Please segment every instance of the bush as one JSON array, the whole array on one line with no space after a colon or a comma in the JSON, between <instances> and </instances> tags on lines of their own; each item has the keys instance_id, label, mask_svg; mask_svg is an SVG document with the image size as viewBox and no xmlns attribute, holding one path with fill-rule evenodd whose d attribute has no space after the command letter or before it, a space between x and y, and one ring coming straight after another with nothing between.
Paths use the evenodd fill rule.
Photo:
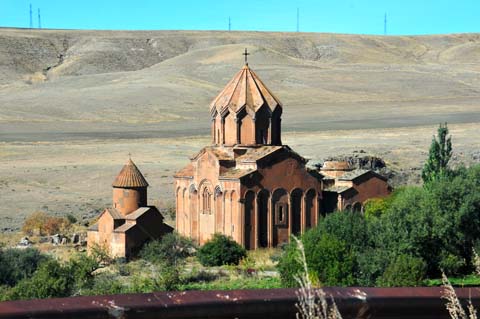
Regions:
<instances>
[{"instance_id":1,"label":"bush","mask_svg":"<svg viewBox=\"0 0 480 319\"><path fill-rule=\"evenodd\" d=\"M163 264L171 266L176 266L184 262L186 258L192 255L195 249L192 241L191 240L176 233L170 233L163 236L161 240L155 240L148 243L143 247L140 253L140 257L153 263L159 264Z\"/></svg>"},{"instance_id":2,"label":"bush","mask_svg":"<svg viewBox=\"0 0 480 319\"><path fill-rule=\"evenodd\" d=\"M33 248L20 249L10 248L11 249L0 250L0 285L14 286L21 280L30 277L37 269L41 263L51 259L48 256Z\"/></svg>"},{"instance_id":3,"label":"bush","mask_svg":"<svg viewBox=\"0 0 480 319\"><path fill-rule=\"evenodd\" d=\"M91 287L86 289L82 290L82 295L98 295L117 294L126 293L127 291L123 284L118 278L118 277L112 274L108 273L103 273L96 275L93 279Z\"/></svg>"},{"instance_id":4,"label":"bush","mask_svg":"<svg viewBox=\"0 0 480 319\"><path fill-rule=\"evenodd\" d=\"M70 259L66 266L73 277L75 284L75 292L79 292L84 289L88 289L92 287L94 282L93 281L94 277L92 273L100 267L99 261L93 256L88 256L85 254L79 254Z\"/></svg>"},{"instance_id":5,"label":"bush","mask_svg":"<svg viewBox=\"0 0 480 319\"><path fill-rule=\"evenodd\" d=\"M457 275L461 273L462 267L463 269L466 265L466 264L465 260L453 254L447 253L445 253L440 256L439 267L446 275L451 276Z\"/></svg>"},{"instance_id":6,"label":"bush","mask_svg":"<svg viewBox=\"0 0 480 319\"><path fill-rule=\"evenodd\" d=\"M365 203L364 208L364 212L366 219L379 217L382 215L387 211L389 204L389 200L384 198L371 198L373 199L368 199Z\"/></svg>"},{"instance_id":7,"label":"bush","mask_svg":"<svg viewBox=\"0 0 480 319\"><path fill-rule=\"evenodd\" d=\"M48 215L44 212L35 212L26 218L22 227L22 231L30 236L35 234L42 235L44 234L44 230L43 228L47 219L48 219Z\"/></svg>"},{"instance_id":8,"label":"bush","mask_svg":"<svg viewBox=\"0 0 480 319\"><path fill-rule=\"evenodd\" d=\"M399 255L389 264L384 273L378 280L378 285L386 287L411 287L420 285L425 277L426 271L426 263L420 258L414 257L410 255Z\"/></svg>"},{"instance_id":9,"label":"bush","mask_svg":"<svg viewBox=\"0 0 480 319\"><path fill-rule=\"evenodd\" d=\"M77 223L78 220L77 219L74 215L69 213L69 214L66 215L66 218L70 224L73 224Z\"/></svg>"},{"instance_id":10,"label":"bush","mask_svg":"<svg viewBox=\"0 0 480 319\"><path fill-rule=\"evenodd\" d=\"M302 239L303 244L305 248L307 264L311 273L309 275L312 281L318 280L322 285L335 286L347 286L355 284L353 276L354 270L354 257L351 251L347 247L346 243L327 233L322 233L317 229L305 233ZM292 242L286 247L284 254L277 265L283 284L288 287L294 287L298 284L295 279L303 270L298 258L298 252L296 243Z\"/></svg>"},{"instance_id":11,"label":"bush","mask_svg":"<svg viewBox=\"0 0 480 319\"><path fill-rule=\"evenodd\" d=\"M47 235L52 235L68 231L71 225L70 221L66 218L49 216L46 220L45 223L42 228Z\"/></svg>"},{"instance_id":12,"label":"bush","mask_svg":"<svg viewBox=\"0 0 480 319\"><path fill-rule=\"evenodd\" d=\"M50 216L43 212L36 212L27 217L23 225L22 230L25 234L32 235L36 234L39 235L53 235L58 233L67 231L72 223L66 218Z\"/></svg>"},{"instance_id":13,"label":"bush","mask_svg":"<svg viewBox=\"0 0 480 319\"><path fill-rule=\"evenodd\" d=\"M215 234L213 238L200 248L197 254L197 256L201 264L205 266L237 265L239 264L240 260L246 256L246 250L240 245L231 238L220 234Z\"/></svg>"},{"instance_id":14,"label":"bush","mask_svg":"<svg viewBox=\"0 0 480 319\"><path fill-rule=\"evenodd\" d=\"M49 260L46 262L42 263L38 269L31 278L26 278L20 281L10 292L9 299L37 299L42 298L65 297L70 296L73 290L74 284L74 279L70 272L70 268L63 266L58 262L54 260Z\"/></svg>"}]
</instances>

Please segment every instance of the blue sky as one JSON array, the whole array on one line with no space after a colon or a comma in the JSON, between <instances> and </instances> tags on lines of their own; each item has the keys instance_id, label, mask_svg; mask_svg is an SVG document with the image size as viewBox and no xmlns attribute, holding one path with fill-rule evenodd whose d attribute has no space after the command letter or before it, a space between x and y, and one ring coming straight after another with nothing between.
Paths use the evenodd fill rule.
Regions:
<instances>
[{"instance_id":1,"label":"blue sky","mask_svg":"<svg viewBox=\"0 0 480 319\"><path fill-rule=\"evenodd\" d=\"M33 8L34 26L38 27L37 8L41 8L42 28L88 29L159 30L228 30L228 17L231 17L232 30L271 31L296 31L296 9L300 9L300 31L367 34L383 34L383 27L384 14L387 13L387 33L395 35L404 34L435 34L469 32L480 32L480 0L327 0L294 0L290 1L274 0L242 0L238 1L188 0L165 1L159 0L0 0L0 27L29 27L29 3Z\"/></svg>"}]
</instances>

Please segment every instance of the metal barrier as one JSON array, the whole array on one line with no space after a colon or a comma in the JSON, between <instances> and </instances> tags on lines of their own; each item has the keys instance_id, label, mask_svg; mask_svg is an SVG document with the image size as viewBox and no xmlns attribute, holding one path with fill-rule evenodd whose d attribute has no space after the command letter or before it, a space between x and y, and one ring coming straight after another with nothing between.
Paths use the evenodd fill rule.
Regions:
<instances>
[{"instance_id":1,"label":"metal barrier","mask_svg":"<svg viewBox=\"0 0 480 319\"><path fill-rule=\"evenodd\" d=\"M22 301L12 301L0 303L0 318L14 319L19 318L115 318L119 319L200 318L295 318L297 297L295 289L267 289L260 290L204 291L164 292L141 294L125 294L121 295L77 297ZM351 287L349 288L324 288L325 292L334 298L343 317L344 318L449 318L444 301L441 297L442 288L359 288ZM455 290L462 303L470 298L477 308L480 304L480 290L476 288L459 288Z\"/></svg>"}]
</instances>

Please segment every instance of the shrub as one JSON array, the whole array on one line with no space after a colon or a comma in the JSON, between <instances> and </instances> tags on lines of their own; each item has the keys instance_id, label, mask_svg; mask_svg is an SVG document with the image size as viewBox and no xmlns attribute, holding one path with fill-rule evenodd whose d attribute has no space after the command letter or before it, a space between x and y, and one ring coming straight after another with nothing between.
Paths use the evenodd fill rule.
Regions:
<instances>
[{"instance_id":1,"label":"shrub","mask_svg":"<svg viewBox=\"0 0 480 319\"><path fill-rule=\"evenodd\" d=\"M100 295L115 294L126 293L127 290L117 276L109 273L103 273L96 275L93 279L92 284L90 288L82 290L82 295Z\"/></svg>"},{"instance_id":2,"label":"shrub","mask_svg":"<svg viewBox=\"0 0 480 319\"><path fill-rule=\"evenodd\" d=\"M385 287L416 286L420 285L425 277L426 273L426 263L420 258L414 257L410 255L399 255L389 264L384 273L378 280L378 284Z\"/></svg>"},{"instance_id":3,"label":"shrub","mask_svg":"<svg viewBox=\"0 0 480 319\"><path fill-rule=\"evenodd\" d=\"M187 257L191 256L195 249L192 241L191 240L176 233L170 233L163 236L161 240L155 240L148 243L143 247L140 253L140 257L153 263L160 263L172 266L176 266L184 262Z\"/></svg>"},{"instance_id":4,"label":"shrub","mask_svg":"<svg viewBox=\"0 0 480 319\"><path fill-rule=\"evenodd\" d=\"M37 269L41 263L51 259L48 256L33 248L20 249L10 248L11 249L0 250L0 285L14 286L21 280L30 277Z\"/></svg>"},{"instance_id":5,"label":"shrub","mask_svg":"<svg viewBox=\"0 0 480 319\"><path fill-rule=\"evenodd\" d=\"M313 282L317 277L322 285L337 286L346 286L354 284L353 271L354 273L354 257L351 251L347 247L346 243L327 233L323 233L317 229L305 232L302 241L305 248L307 265L311 273L309 275ZM292 287L298 285L294 277L299 275L303 269L298 258L298 251L296 243L291 242L286 248L279 262L278 268L282 282L285 286Z\"/></svg>"},{"instance_id":6,"label":"shrub","mask_svg":"<svg viewBox=\"0 0 480 319\"><path fill-rule=\"evenodd\" d=\"M44 230L43 228L47 219L48 219L48 215L44 212L35 212L26 218L22 227L22 231L30 236L34 234L42 235L44 234Z\"/></svg>"},{"instance_id":7,"label":"shrub","mask_svg":"<svg viewBox=\"0 0 480 319\"><path fill-rule=\"evenodd\" d=\"M66 218L70 224L73 224L77 223L78 220L77 219L74 215L69 213L69 214L66 215Z\"/></svg>"},{"instance_id":8,"label":"shrub","mask_svg":"<svg viewBox=\"0 0 480 319\"><path fill-rule=\"evenodd\" d=\"M74 279L70 272L70 268L63 266L58 262L54 260L49 260L46 262L42 263L38 269L31 278L26 278L22 280L11 290L10 299L34 299L43 298L66 297L71 295L74 285Z\"/></svg>"},{"instance_id":9,"label":"shrub","mask_svg":"<svg viewBox=\"0 0 480 319\"><path fill-rule=\"evenodd\" d=\"M465 260L460 257L450 253L445 253L441 255L439 263L439 268L447 275L456 275L460 274L462 269L466 266L466 264Z\"/></svg>"},{"instance_id":10,"label":"shrub","mask_svg":"<svg viewBox=\"0 0 480 319\"><path fill-rule=\"evenodd\" d=\"M93 256L88 256L85 254L78 254L70 259L66 266L69 270L71 275L72 275L75 283L75 288L76 292L80 292L83 289L87 289L92 287L94 277L92 273L100 267L99 261Z\"/></svg>"},{"instance_id":11,"label":"shrub","mask_svg":"<svg viewBox=\"0 0 480 319\"><path fill-rule=\"evenodd\" d=\"M52 235L67 231L71 225L70 221L66 218L49 216L45 221L43 228L42 228L47 235Z\"/></svg>"},{"instance_id":12,"label":"shrub","mask_svg":"<svg viewBox=\"0 0 480 319\"><path fill-rule=\"evenodd\" d=\"M215 234L213 238L200 248L197 254L198 259L202 265L206 266L237 265L239 264L240 260L246 256L246 250L240 245L231 238L220 234Z\"/></svg>"},{"instance_id":13,"label":"shrub","mask_svg":"<svg viewBox=\"0 0 480 319\"><path fill-rule=\"evenodd\" d=\"M371 198L373 199L369 199L365 202L364 211L365 217L368 219L372 218L379 217L385 213L387 211L389 202L387 199L383 198Z\"/></svg>"},{"instance_id":14,"label":"shrub","mask_svg":"<svg viewBox=\"0 0 480 319\"><path fill-rule=\"evenodd\" d=\"M50 216L43 212L36 212L27 217L23 225L22 230L25 234L32 235L36 234L41 235L52 235L61 232L67 231L71 224L71 223L67 218Z\"/></svg>"}]
</instances>

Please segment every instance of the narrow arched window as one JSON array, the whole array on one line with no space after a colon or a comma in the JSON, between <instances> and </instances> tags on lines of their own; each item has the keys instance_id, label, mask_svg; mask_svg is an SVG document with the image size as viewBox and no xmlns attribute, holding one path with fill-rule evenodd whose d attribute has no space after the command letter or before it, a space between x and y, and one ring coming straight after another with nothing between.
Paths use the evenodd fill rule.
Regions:
<instances>
[{"instance_id":1,"label":"narrow arched window","mask_svg":"<svg viewBox=\"0 0 480 319\"><path fill-rule=\"evenodd\" d=\"M210 214L211 210L211 199L212 195L208 189L209 188L205 187L202 194L202 201L203 205L202 210L204 214Z\"/></svg>"}]
</instances>

